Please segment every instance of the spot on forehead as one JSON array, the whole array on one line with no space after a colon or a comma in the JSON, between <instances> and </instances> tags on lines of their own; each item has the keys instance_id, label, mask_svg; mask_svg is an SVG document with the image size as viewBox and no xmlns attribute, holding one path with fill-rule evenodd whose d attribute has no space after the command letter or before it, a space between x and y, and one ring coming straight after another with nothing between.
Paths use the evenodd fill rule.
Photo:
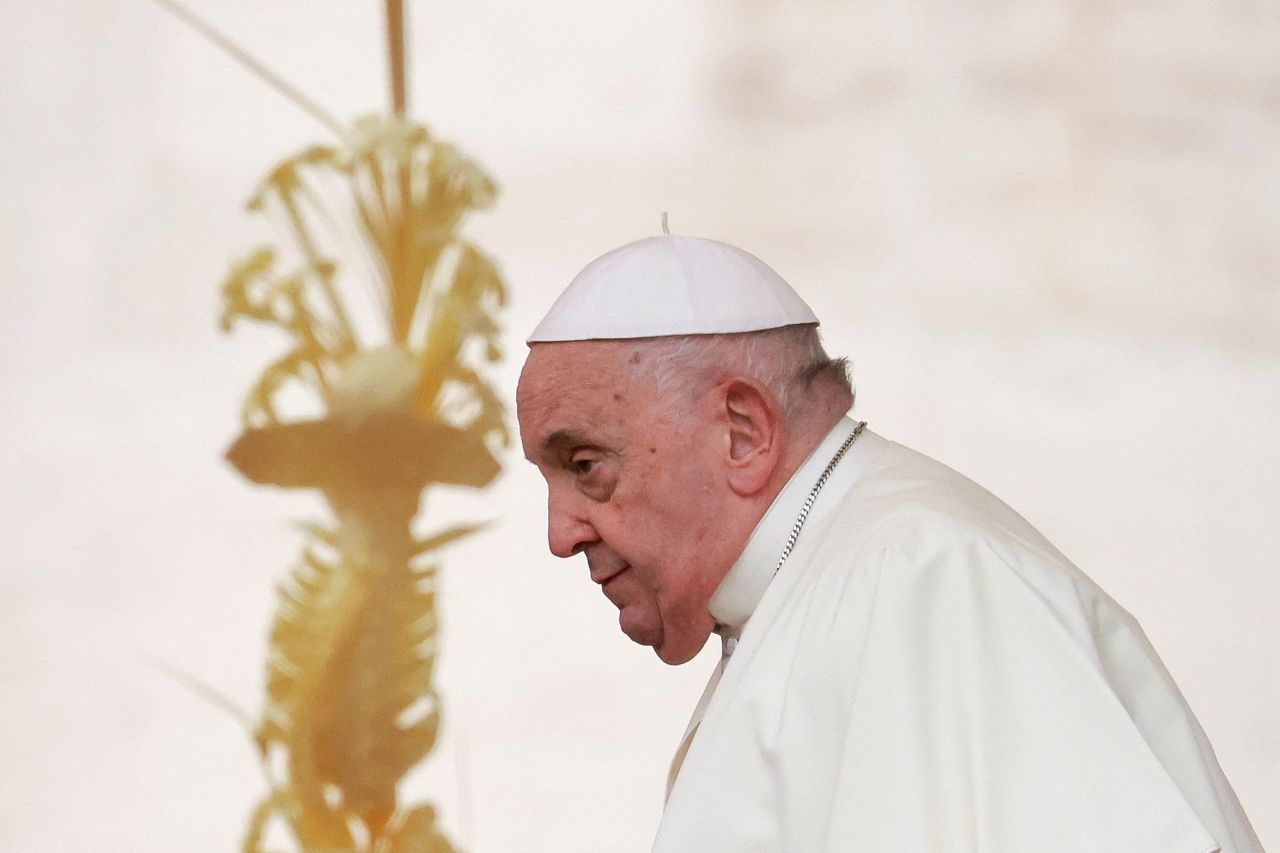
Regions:
<instances>
[{"instance_id":1,"label":"spot on forehead","mask_svg":"<svg viewBox=\"0 0 1280 853\"><path fill-rule=\"evenodd\" d=\"M616 402L620 402L622 399L622 395L619 393L615 393L611 396L613 396L613 400Z\"/></svg>"},{"instance_id":2,"label":"spot on forehead","mask_svg":"<svg viewBox=\"0 0 1280 853\"><path fill-rule=\"evenodd\" d=\"M633 352L629 359L629 363L633 365L639 364L642 358L640 352Z\"/></svg>"}]
</instances>

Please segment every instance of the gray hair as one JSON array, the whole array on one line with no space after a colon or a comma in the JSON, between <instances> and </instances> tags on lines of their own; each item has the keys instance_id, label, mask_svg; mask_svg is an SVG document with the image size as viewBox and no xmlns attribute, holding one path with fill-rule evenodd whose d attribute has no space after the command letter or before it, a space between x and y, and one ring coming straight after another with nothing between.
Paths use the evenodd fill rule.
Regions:
<instances>
[{"instance_id":1,"label":"gray hair","mask_svg":"<svg viewBox=\"0 0 1280 853\"><path fill-rule=\"evenodd\" d=\"M848 395L850 405L854 394L847 358L831 359L824 350L816 324L803 324L747 333L676 336L641 339L632 342L636 375L654 383L673 413L685 408L721 381L735 376L753 379L766 387L776 399L788 423L797 424L812 401L815 393Z\"/></svg>"}]
</instances>

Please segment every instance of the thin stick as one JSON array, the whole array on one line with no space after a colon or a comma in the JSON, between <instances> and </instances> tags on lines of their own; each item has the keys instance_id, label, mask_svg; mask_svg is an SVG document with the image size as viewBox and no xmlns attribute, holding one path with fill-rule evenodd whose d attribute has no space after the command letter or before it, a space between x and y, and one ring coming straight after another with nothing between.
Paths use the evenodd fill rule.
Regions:
<instances>
[{"instance_id":1,"label":"thin stick","mask_svg":"<svg viewBox=\"0 0 1280 853\"><path fill-rule=\"evenodd\" d=\"M358 348L353 325L338 292L333 283L331 274L326 274L320 260L319 252L308 231L297 203L289 192L279 192L278 197L281 202L300 248L310 268L316 271L317 278L334 314L342 341L342 355L346 355Z\"/></svg>"},{"instance_id":2,"label":"thin stick","mask_svg":"<svg viewBox=\"0 0 1280 853\"><path fill-rule=\"evenodd\" d=\"M255 726L253 718L243 709L232 700L202 680L182 670L155 656L144 654L144 659L149 665L201 698L219 708L237 721L251 736Z\"/></svg>"},{"instance_id":3,"label":"thin stick","mask_svg":"<svg viewBox=\"0 0 1280 853\"><path fill-rule=\"evenodd\" d=\"M178 684L226 713L237 721L251 739L255 738L255 721L248 712L215 688L202 680L170 664L166 661L153 655L143 653L142 657L151 666ZM260 769L269 788L274 791L279 787L267 757L263 752L258 752L258 761Z\"/></svg>"},{"instance_id":4,"label":"thin stick","mask_svg":"<svg viewBox=\"0 0 1280 853\"><path fill-rule=\"evenodd\" d=\"M392 256L388 258L392 319L391 328L393 340L402 341L407 337L412 321L412 309L406 318L396 308L419 282L410 281L412 253L411 223L416 217L412 188L411 163L399 162L396 168L396 185L399 207L390 232ZM397 120L404 121L407 103L404 0L385 0L388 53L388 66L392 111Z\"/></svg>"},{"instance_id":5,"label":"thin stick","mask_svg":"<svg viewBox=\"0 0 1280 853\"><path fill-rule=\"evenodd\" d=\"M228 38L198 17L176 0L153 0L159 5L181 20L297 106L309 114L341 139L345 139L347 132L344 126L303 93L273 72Z\"/></svg>"},{"instance_id":6,"label":"thin stick","mask_svg":"<svg viewBox=\"0 0 1280 853\"><path fill-rule=\"evenodd\" d=\"M404 5L403 0L385 0L389 61L389 71L392 106L393 113L399 118L404 118L407 108L406 70L406 57L404 35L405 25Z\"/></svg>"}]
</instances>

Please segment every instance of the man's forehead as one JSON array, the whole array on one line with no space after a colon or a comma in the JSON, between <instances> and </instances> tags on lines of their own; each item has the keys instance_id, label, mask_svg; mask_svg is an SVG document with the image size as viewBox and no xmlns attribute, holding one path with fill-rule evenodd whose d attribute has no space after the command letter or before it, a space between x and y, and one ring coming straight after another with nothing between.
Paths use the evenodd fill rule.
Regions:
<instances>
[{"instance_id":1,"label":"man's forehead","mask_svg":"<svg viewBox=\"0 0 1280 853\"><path fill-rule=\"evenodd\" d=\"M529 408L545 409L568 405L579 406L617 381L613 367L603 351L575 343L540 344L532 347L522 369L517 389L517 402L522 412Z\"/></svg>"},{"instance_id":2,"label":"man's forehead","mask_svg":"<svg viewBox=\"0 0 1280 853\"><path fill-rule=\"evenodd\" d=\"M625 342L601 340L533 344L524 366L517 391L518 396L526 397L545 393L561 394L574 389L585 391L611 388L626 378L624 354Z\"/></svg>"},{"instance_id":3,"label":"man's forehead","mask_svg":"<svg viewBox=\"0 0 1280 853\"><path fill-rule=\"evenodd\" d=\"M527 455L571 445L608 443L623 424L625 413L634 401L635 387L630 380L631 350L624 342L607 341L535 344L526 361L517 391L518 415L522 439Z\"/></svg>"}]
</instances>

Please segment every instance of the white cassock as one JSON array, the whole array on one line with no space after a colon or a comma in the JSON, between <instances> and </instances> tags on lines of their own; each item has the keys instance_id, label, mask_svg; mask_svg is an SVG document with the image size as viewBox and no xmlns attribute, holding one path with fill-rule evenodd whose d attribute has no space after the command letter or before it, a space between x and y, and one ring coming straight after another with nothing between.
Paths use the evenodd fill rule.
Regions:
<instances>
[{"instance_id":1,"label":"white cassock","mask_svg":"<svg viewBox=\"0 0 1280 853\"><path fill-rule=\"evenodd\" d=\"M773 571L802 504L827 463L855 426L847 417L836 426L778 496L710 604L733 653L710 683L673 768L674 781L653 850L663 853L868 851L874 853L973 851L1014 853L1249 853L1262 850L1198 723L1135 620L1012 510L975 484L935 461L867 431L856 440L817 498L795 549L775 577Z\"/></svg>"}]
</instances>

